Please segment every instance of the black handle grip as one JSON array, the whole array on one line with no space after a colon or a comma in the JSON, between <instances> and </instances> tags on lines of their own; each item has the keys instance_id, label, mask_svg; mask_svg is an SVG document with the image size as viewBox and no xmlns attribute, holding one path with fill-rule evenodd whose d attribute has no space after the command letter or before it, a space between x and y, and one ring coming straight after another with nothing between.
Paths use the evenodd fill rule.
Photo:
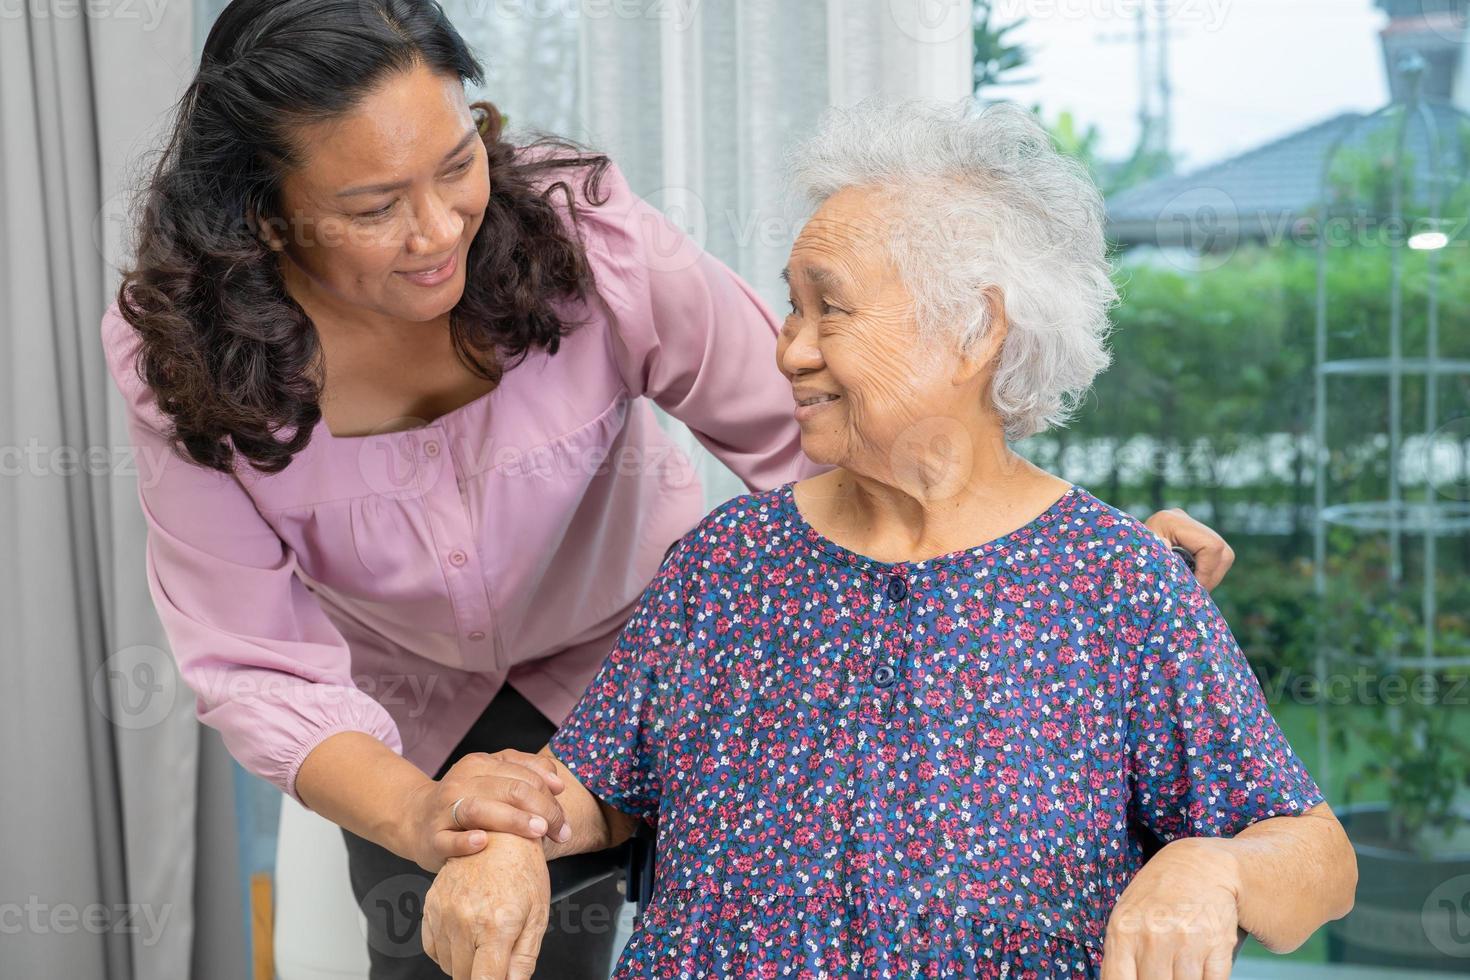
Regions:
<instances>
[{"instance_id":1,"label":"black handle grip","mask_svg":"<svg viewBox=\"0 0 1470 980\"><path fill-rule=\"evenodd\" d=\"M640 913L652 898L656 863L656 833L644 823L640 821L632 838L627 842L629 847L625 869L625 900L636 904Z\"/></svg>"}]
</instances>

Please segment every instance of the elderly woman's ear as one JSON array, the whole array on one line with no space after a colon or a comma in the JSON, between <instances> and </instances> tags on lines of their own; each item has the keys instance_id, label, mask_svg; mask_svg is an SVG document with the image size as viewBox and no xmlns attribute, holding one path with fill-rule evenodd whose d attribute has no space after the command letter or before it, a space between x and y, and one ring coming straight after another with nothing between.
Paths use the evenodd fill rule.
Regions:
<instances>
[{"instance_id":1,"label":"elderly woman's ear","mask_svg":"<svg viewBox=\"0 0 1470 980\"><path fill-rule=\"evenodd\" d=\"M986 310L986 329L983 336L961 351L954 377L955 385L966 384L981 372L993 374L1007 335L1009 324L1005 307L1004 292L1000 286L991 283L981 291Z\"/></svg>"}]
</instances>

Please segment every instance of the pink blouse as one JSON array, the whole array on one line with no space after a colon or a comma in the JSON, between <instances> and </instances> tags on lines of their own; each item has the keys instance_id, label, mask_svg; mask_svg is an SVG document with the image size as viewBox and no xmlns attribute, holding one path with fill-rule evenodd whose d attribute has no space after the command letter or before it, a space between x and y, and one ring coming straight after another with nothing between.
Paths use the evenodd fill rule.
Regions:
<instances>
[{"instance_id":1,"label":"pink blouse","mask_svg":"<svg viewBox=\"0 0 1470 980\"><path fill-rule=\"evenodd\" d=\"M615 166L603 178L604 205L578 200L582 231L596 278L596 297L563 308L582 321L554 357L534 351L491 392L418 428L369 436L335 437L319 423L308 446L278 475L243 467L233 476L194 465L168 450L165 418L133 366L139 340L114 303L101 322L108 367L126 403L147 529L146 565L150 591L200 721L217 729L240 764L299 800L294 781L305 755L331 734L352 729L374 735L427 773L434 772L506 681L559 725L594 676L670 545L704 517L703 491L688 459L664 434L645 395L680 420L754 491L824 471L802 454L790 389L774 361L777 320L753 289L635 196Z\"/></svg>"}]
</instances>

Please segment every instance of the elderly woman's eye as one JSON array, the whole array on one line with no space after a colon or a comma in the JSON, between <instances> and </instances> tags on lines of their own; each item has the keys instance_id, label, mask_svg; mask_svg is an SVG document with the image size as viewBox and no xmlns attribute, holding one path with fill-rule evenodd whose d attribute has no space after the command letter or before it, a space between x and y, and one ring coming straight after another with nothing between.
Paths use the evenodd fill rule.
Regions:
<instances>
[{"instance_id":1,"label":"elderly woman's eye","mask_svg":"<svg viewBox=\"0 0 1470 980\"><path fill-rule=\"evenodd\" d=\"M788 300L789 316L799 316L799 312L794 301L795 300Z\"/></svg>"},{"instance_id":2,"label":"elderly woman's eye","mask_svg":"<svg viewBox=\"0 0 1470 980\"><path fill-rule=\"evenodd\" d=\"M836 314L846 314L848 311L834 306L824 300L822 306L822 311L824 315L835 313Z\"/></svg>"}]
</instances>

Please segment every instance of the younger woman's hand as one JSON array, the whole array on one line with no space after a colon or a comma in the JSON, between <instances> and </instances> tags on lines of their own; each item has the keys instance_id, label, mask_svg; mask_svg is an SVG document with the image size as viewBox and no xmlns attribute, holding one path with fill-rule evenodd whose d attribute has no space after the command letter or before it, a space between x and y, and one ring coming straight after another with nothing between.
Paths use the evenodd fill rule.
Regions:
<instances>
[{"instance_id":1,"label":"younger woman's hand","mask_svg":"<svg viewBox=\"0 0 1470 980\"><path fill-rule=\"evenodd\" d=\"M556 796L566 788L550 758L509 749L494 753L471 753L458 760L441 779L423 784L408 800L410 832L407 855L427 871L438 872L448 858L476 853L485 846L488 832L511 833L538 842L544 838L564 842L572 835ZM456 812L454 802L461 801Z\"/></svg>"},{"instance_id":2,"label":"younger woman's hand","mask_svg":"<svg viewBox=\"0 0 1470 980\"><path fill-rule=\"evenodd\" d=\"M1195 563L1195 576L1206 590L1213 590L1225 577L1235 560L1235 554L1225 539L1208 526L1193 518L1180 508L1153 513L1144 524L1169 545L1181 547L1193 556Z\"/></svg>"}]
</instances>

